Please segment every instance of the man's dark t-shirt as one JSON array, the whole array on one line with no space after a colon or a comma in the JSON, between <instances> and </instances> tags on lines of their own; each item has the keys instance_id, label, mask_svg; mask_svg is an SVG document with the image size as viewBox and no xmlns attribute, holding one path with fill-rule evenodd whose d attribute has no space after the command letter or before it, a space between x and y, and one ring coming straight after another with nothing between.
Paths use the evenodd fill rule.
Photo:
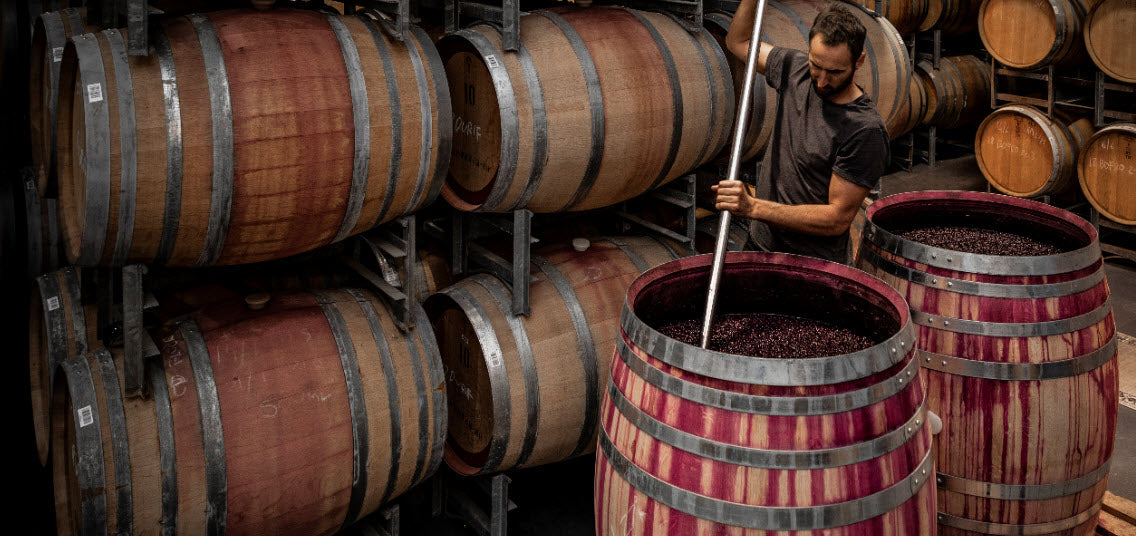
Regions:
<instances>
[{"instance_id":1,"label":"man's dark t-shirt","mask_svg":"<svg viewBox=\"0 0 1136 536\"><path fill-rule=\"evenodd\" d=\"M832 173L855 184L870 188L875 187L890 158L889 137L876 107L866 93L850 103L835 104L823 99L812 87L813 82L809 74L807 54L798 50L775 47L767 57L765 77L769 86L778 91L778 111L772 137L762 165L762 181L771 187L771 200L785 205L827 204ZM812 256L843 263L847 261L849 232L835 237L808 235L769 225L770 237L751 227L754 241L770 250Z\"/></svg>"}]
</instances>

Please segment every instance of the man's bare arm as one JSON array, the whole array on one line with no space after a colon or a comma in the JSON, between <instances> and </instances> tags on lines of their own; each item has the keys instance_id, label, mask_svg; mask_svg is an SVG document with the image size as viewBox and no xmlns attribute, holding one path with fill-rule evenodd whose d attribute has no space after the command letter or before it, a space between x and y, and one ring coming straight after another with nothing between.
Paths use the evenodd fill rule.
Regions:
<instances>
[{"instance_id":1,"label":"man's bare arm","mask_svg":"<svg viewBox=\"0 0 1136 536\"><path fill-rule=\"evenodd\" d=\"M729 211L736 216L759 220L796 232L820 236L837 236L846 233L869 189L848 181L833 173L830 185L828 203L823 205L786 205L752 197L740 181L722 181L712 188L717 192L716 208Z\"/></svg>"},{"instance_id":2,"label":"man's bare arm","mask_svg":"<svg viewBox=\"0 0 1136 536\"><path fill-rule=\"evenodd\" d=\"M742 0L738 9L734 15L725 40L726 46L730 52L743 61L747 61L748 51L753 32L753 23L756 7L756 0ZM773 49L772 45L762 42L759 47L756 72L764 76L766 68L766 62L769 52Z\"/></svg>"}]
</instances>

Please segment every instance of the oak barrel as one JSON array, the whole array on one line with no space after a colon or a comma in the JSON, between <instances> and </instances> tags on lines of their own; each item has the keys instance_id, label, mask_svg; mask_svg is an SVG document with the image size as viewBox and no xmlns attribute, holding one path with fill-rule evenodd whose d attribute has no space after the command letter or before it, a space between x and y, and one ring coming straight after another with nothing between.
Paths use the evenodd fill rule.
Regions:
<instances>
[{"instance_id":1,"label":"oak barrel","mask_svg":"<svg viewBox=\"0 0 1136 536\"><path fill-rule=\"evenodd\" d=\"M274 294L263 310L251 311L241 300L215 304L167 326L158 340L162 355L149 366L152 399L122 399L121 357L101 349L66 361L56 376L52 444L55 453L73 453L53 457L57 511L61 532L117 533L131 526L136 534L167 530L190 534L220 533L257 534L333 534L431 475L441 462L446 415L442 370L434 335L428 328L401 333L377 298L361 290ZM429 326L423 311L416 306L418 326Z\"/></svg>"},{"instance_id":2,"label":"oak barrel","mask_svg":"<svg viewBox=\"0 0 1136 536\"><path fill-rule=\"evenodd\" d=\"M934 535L935 499L931 429L927 424L923 382L914 352L915 332L904 300L884 283L850 267L807 257L755 252L730 252L725 257L717 312L778 313L833 322L877 343L853 354L789 359L750 357L706 350L664 336L654 328L663 322L702 317L712 255L682 258L649 271L631 284L623 309L610 383L601 411L602 426L596 460L595 497L596 534L712 535L716 534Z\"/></svg>"},{"instance_id":3,"label":"oak barrel","mask_svg":"<svg viewBox=\"0 0 1136 536\"><path fill-rule=\"evenodd\" d=\"M1052 65L1071 66L1081 61L1085 49L1081 33L1086 10L1085 2L1090 0L1041 0L1037 1L1001 0L983 0L979 11L978 22L979 35L986 49L993 58L1010 68L1030 70Z\"/></svg>"},{"instance_id":4,"label":"oak barrel","mask_svg":"<svg viewBox=\"0 0 1136 536\"><path fill-rule=\"evenodd\" d=\"M27 263L27 275L34 277L55 270L65 263L66 255L64 251L59 224L57 199L42 197L38 190L34 173L29 167L20 172L20 181L17 185L18 189L23 191L23 219L26 232L25 247Z\"/></svg>"},{"instance_id":5,"label":"oak barrel","mask_svg":"<svg viewBox=\"0 0 1136 536\"><path fill-rule=\"evenodd\" d=\"M931 61L923 60L916 64L915 73L923 82L926 94L926 110L921 123L934 125L945 129L957 128L974 122L985 116L989 108L991 85L989 65L971 55L940 57L940 67L936 69Z\"/></svg>"},{"instance_id":6,"label":"oak barrel","mask_svg":"<svg viewBox=\"0 0 1136 536\"><path fill-rule=\"evenodd\" d=\"M1085 46L1093 62L1108 76L1130 84L1136 83L1136 53L1130 43L1133 20L1136 21L1136 0L1101 0L1093 5L1085 20L1083 30Z\"/></svg>"},{"instance_id":7,"label":"oak barrel","mask_svg":"<svg viewBox=\"0 0 1136 536\"><path fill-rule=\"evenodd\" d=\"M639 273L677 257L672 251L648 236L595 239L583 253L559 243L534 252L530 293L531 315L514 317L511 292L496 278L483 274L466 278L428 299L425 306L441 346L442 360L446 370L450 417L445 459L448 466L460 474L471 475L550 463L589 453L594 449L598 407L606 381L605 371L612 352L620 298Z\"/></svg>"},{"instance_id":8,"label":"oak barrel","mask_svg":"<svg viewBox=\"0 0 1136 536\"><path fill-rule=\"evenodd\" d=\"M855 3L884 17L893 25L900 35L909 35L918 29L926 18L932 4L942 0L903 0L899 1L889 0L856 0L850 3Z\"/></svg>"},{"instance_id":9,"label":"oak barrel","mask_svg":"<svg viewBox=\"0 0 1136 536\"><path fill-rule=\"evenodd\" d=\"M1133 154L1136 146L1136 123L1116 123L1103 128L1091 137L1080 154L1078 162L1078 176L1082 191L1090 203L1105 217L1125 225L1136 225L1136 159Z\"/></svg>"},{"instance_id":10,"label":"oak barrel","mask_svg":"<svg viewBox=\"0 0 1136 536\"><path fill-rule=\"evenodd\" d=\"M752 105L743 146L745 150L742 155L743 162L756 158L766 146L772 133L777 111L777 101L775 91L768 86L763 75L755 73L753 88L751 99ZM704 15L704 24L719 46L723 51L732 74L735 107L740 105L745 73L745 63L726 49L725 38L733 17L732 13L718 12L709 12ZM730 144L727 144L720 156L724 158L729 158ZM731 142L733 130L731 126Z\"/></svg>"},{"instance_id":11,"label":"oak barrel","mask_svg":"<svg viewBox=\"0 0 1136 536\"><path fill-rule=\"evenodd\" d=\"M920 362L928 377L928 407L942 418L943 428L937 439L940 535L985 534L1034 534L1093 535L1112 457L1119 396L1115 325L1096 230L1085 220L1049 205L1001 195L971 192L918 192L882 198L871 206L857 266L883 279L908 300L916 326ZM905 239L898 233L925 225L961 225L1010 232L1046 240L1064 252L1036 257L981 255L931 247Z\"/></svg>"},{"instance_id":12,"label":"oak barrel","mask_svg":"<svg viewBox=\"0 0 1136 536\"><path fill-rule=\"evenodd\" d=\"M724 54L706 32L693 33L667 14L599 6L586 9L561 7L535 11L520 20L521 47L516 54L503 52L500 31L488 24L473 25L438 42L454 97L454 155L442 197L459 210L501 212L524 208L537 212L579 211L613 205L657 187L709 161L726 145L733 116L733 90Z\"/></svg>"},{"instance_id":13,"label":"oak barrel","mask_svg":"<svg viewBox=\"0 0 1136 536\"><path fill-rule=\"evenodd\" d=\"M864 49L866 60L854 77L854 82L860 86L875 104L891 137L896 138L902 134L901 130L913 67L902 37L888 20L857 5L848 10L861 21L867 31ZM776 1L770 0L764 16L762 40L776 46L807 51L809 30L815 17L829 4L824 0L796 0ZM773 129L776 116L776 92L767 85L763 76L758 75L755 81L754 106L751 113L751 128L746 138L745 157L756 156L765 146ZM707 19L709 24L728 27L730 16L712 13ZM736 61L730 64L736 80L740 81L744 75L744 62ZM759 134L755 139L751 137L760 124Z\"/></svg>"},{"instance_id":14,"label":"oak barrel","mask_svg":"<svg viewBox=\"0 0 1136 536\"><path fill-rule=\"evenodd\" d=\"M405 42L393 38L391 24L378 14L345 17L308 10L276 9L266 12L237 10L165 19L154 32L155 53L146 57L126 56L122 32L114 30L75 37L64 51L60 82L58 157L61 213L69 259L80 265L115 264L138 261L180 266L251 263L297 254L341 239L430 204L440 189L448 162L451 124L448 88L436 49L421 29L413 26Z\"/></svg>"},{"instance_id":15,"label":"oak barrel","mask_svg":"<svg viewBox=\"0 0 1136 536\"><path fill-rule=\"evenodd\" d=\"M931 0L925 17L919 26L919 31L939 30L943 35L954 36L965 34L973 31L978 25L978 14L982 0Z\"/></svg>"},{"instance_id":16,"label":"oak barrel","mask_svg":"<svg viewBox=\"0 0 1136 536\"><path fill-rule=\"evenodd\" d=\"M28 339L28 350L32 419L40 462L46 465L49 459L51 398L54 379L59 363L71 357L86 353L96 338L94 332L95 324L94 307L85 307L81 302L79 275L74 268L69 267L37 277L31 291Z\"/></svg>"},{"instance_id":17,"label":"oak barrel","mask_svg":"<svg viewBox=\"0 0 1136 536\"><path fill-rule=\"evenodd\" d=\"M917 73L911 77L909 88L909 98L898 114L894 129L889 131L889 135L894 139L909 132L921 124L927 113L928 103L928 93L924 78Z\"/></svg>"},{"instance_id":18,"label":"oak barrel","mask_svg":"<svg viewBox=\"0 0 1136 536\"><path fill-rule=\"evenodd\" d=\"M32 164L37 176L38 191L42 195L48 193L48 182L55 165L56 123L60 68L66 43L74 35L81 35L95 30L86 26L86 8L69 8L41 14L35 19L32 34L29 87L29 108Z\"/></svg>"},{"instance_id":19,"label":"oak barrel","mask_svg":"<svg viewBox=\"0 0 1136 536\"><path fill-rule=\"evenodd\" d=\"M1061 193L1072 187L1077 155L1092 133L1092 126L1088 119L1070 120L1064 117L1051 118L1041 111L1028 105L1005 105L995 110L983 120L976 132L975 151L979 168L990 184L1003 193L1020 197L1031 197Z\"/></svg>"}]
</instances>

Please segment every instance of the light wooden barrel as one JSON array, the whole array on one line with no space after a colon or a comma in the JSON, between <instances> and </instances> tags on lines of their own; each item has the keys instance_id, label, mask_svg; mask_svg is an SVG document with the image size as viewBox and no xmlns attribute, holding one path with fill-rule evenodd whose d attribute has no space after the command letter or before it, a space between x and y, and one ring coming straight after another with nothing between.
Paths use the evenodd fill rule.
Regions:
<instances>
[{"instance_id":1,"label":"light wooden barrel","mask_svg":"<svg viewBox=\"0 0 1136 536\"><path fill-rule=\"evenodd\" d=\"M110 31L76 37L65 49L60 82L58 158L61 212L69 258L78 265L114 264L137 261L182 266L250 263L288 256L323 246L430 204L440 190L448 161L451 123L448 89L435 47L419 28L413 27L405 43L390 37L390 25L380 15L347 17L307 10L274 9L267 12L236 10L167 19L154 31L155 53L146 57L127 56L121 32Z\"/></svg>"},{"instance_id":2,"label":"light wooden barrel","mask_svg":"<svg viewBox=\"0 0 1136 536\"><path fill-rule=\"evenodd\" d=\"M40 462L46 465L49 460L51 403L52 389L58 365L68 358L86 353L97 338L94 332L96 326L95 307L84 307L81 301L79 276L75 269L70 267L37 277L31 291L28 340L30 384L32 419Z\"/></svg>"},{"instance_id":3,"label":"light wooden barrel","mask_svg":"<svg viewBox=\"0 0 1136 536\"><path fill-rule=\"evenodd\" d=\"M879 280L846 266L801 256L734 251L725 256L718 312L774 312L833 321L879 343L855 354L795 359L756 358L704 350L660 335L652 326L670 319L701 318L712 255L689 257L655 268L637 279L628 291L603 406L595 478L596 534L707 535L711 534L800 535L935 534L934 461L922 379L914 352L915 332L902 297Z\"/></svg>"},{"instance_id":4,"label":"light wooden barrel","mask_svg":"<svg viewBox=\"0 0 1136 536\"><path fill-rule=\"evenodd\" d=\"M460 474L470 475L552 463L594 451L599 403L607 381L604 375L613 347L620 298L639 273L677 257L659 242L647 237L623 237L593 241L587 251L579 252L560 244L541 250L533 256L534 271L530 291L531 315L513 316L511 292L495 277L483 274L466 278L427 300L426 307L439 342L446 372L450 417L445 459L448 466Z\"/></svg>"},{"instance_id":5,"label":"light wooden barrel","mask_svg":"<svg viewBox=\"0 0 1136 536\"><path fill-rule=\"evenodd\" d=\"M1088 222L1070 213L1040 203L998 195L972 192L918 192L882 198L870 207L858 267L880 277L906 298L917 326L919 357L928 378L928 404L944 423L937 440L940 535L986 534L1093 535L1112 457L1119 398L1116 330L1096 232ZM1048 238L1067 249L1063 254L1035 257L977 255L929 247L900 238L889 231L923 223L948 224L965 220L971 224Z\"/></svg>"},{"instance_id":6,"label":"light wooden barrel","mask_svg":"<svg viewBox=\"0 0 1136 536\"><path fill-rule=\"evenodd\" d=\"M987 51L999 62L1009 67L1028 70L1044 67L1050 64L1073 65L1081 61L1085 49L1081 32L1086 10L1083 0L1050 0L1031 2L1012 0L983 0L979 11L978 22L979 35Z\"/></svg>"},{"instance_id":7,"label":"light wooden barrel","mask_svg":"<svg viewBox=\"0 0 1136 536\"><path fill-rule=\"evenodd\" d=\"M853 81L862 87L877 107L891 138L898 138L902 133L901 124L904 120L913 67L902 37L887 19L876 15L857 5L851 5L849 9L867 29L864 51L867 55L864 65L856 73ZM764 16L762 40L776 46L808 51L808 34L814 19L828 4L825 0L799 0L777 1L770 0ZM745 158L755 157L766 146L776 119L776 92L768 87L763 76L755 78L754 101L745 146ZM728 28L731 15L710 13L707 17L707 23ZM744 62L734 61L731 66L739 86L744 74ZM732 59L737 59L731 54L727 55Z\"/></svg>"},{"instance_id":8,"label":"light wooden barrel","mask_svg":"<svg viewBox=\"0 0 1136 536\"><path fill-rule=\"evenodd\" d=\"M1090 203L1105 217L1124 225L1136 225L1136 159L1133 154L1136 148L1136 123L1116 123L1103 128L1091 137L1080 154L1078 164L1078 176L1082 191Z\"/></svg>"},{"instance_id":9,"label":"light wooden barrel","mask_svg":"<svg viewBox=\"0 0 1136 536\"><path fill-rule=\"evenodd\" d=\"M562 8L535 11L520 20L521 49L515 54L502 52L501 33L489 24L474 25L439 42L454 101L454 149L443 197L458 210L504 212L520 208L543 212L587 210L612 205L636 196L676 178L709 161L726 145L732 124L733 90L724 54L707 32L692 33L669 15L614 7Z\"/></svg>"},{"instance_id":10,"label":"light wooden barrel","mask_svg":"<svg viewBox=\"0 0 1136 536\"><path fill-rule=\"evenodd\" d=\"M930 31L936 29L940 30L944 35L953 36L961 35L975 30L978 25L978 14L982 0L931 0L925 17L919 27L919 31Z\"/></svg>"},{"instance_id":11,"label":"light wooden barrel","mask_svg":"<svg viewBox=\"0 0 1136 536\"><path fill-rule=\"evenodd\" d=\"M909 132L921 124L927 113L928 101L928 93L924 78L917 72L911 78L909 86L909 97L906 104L901 108L894 126L894 131L889 130L889 135L894 139Z\"/></svg>"},{"instance_id":12,"label":"light wooden barrel","mask_svg":"<svg viewBox=\"0 0 1136 536\"><path fill-rule=\"evenodd\" d=\"M972 123L985 116L989 108L991 85L989 65L970 55L940 57L940 69L934 69L932 62L925 60L918 62L915 68L917 76L922 79L927 96L927 106L922 122L944 128L956 128Z\"/></svg>"},{"instance_id":13,"label":"light wooden barrel","mask_svg":"<svg viewBox=\"0 0 1136 536\"><path fill-rule=\"evenodd\" d=\"M1045 113L1026 105L1007 105L994 110L979 126L976 134L975 151L979 168L990 184L1003 193L1019 197L1031 197L1064 192L1073 185L1076 157L1092 132L1092 124L1086 119L1069 122L1061 118L1051 119Z\"/></svg>"},{"instance_id":14,"label":"light wooden barrel","mask_svg":"<svg viewBox=\"0 0 1136 536\"><path fill-rule=\"evenodd\" d=\"M854 0L845 0L859 5L884 17L896 28L900 35L909 35L918 29L926 18L932 4L942 0Z\"/></svg>"},{"instance_id":15,"label":"light wooden barrel","mask_svg":"<svg viewBox=\"0 0 1136 536\"><path fill-rule=\"evenodd\" d=\"M37 176L38 189L41 195L46 195L50 173L54 170L57 107L59 88L59 74L64 50L68 39L74 35L82 35L95 29L86 27L86 8L69 8L42 14L35 19L32 34L29 87L29 108L32 164Z\"/></svg>"},{"instance_id":16,"label":"light wooden barrel","mask_svg":"<svg viewBox=\"0 0 1136 536\"><path fill-rule=\"evenodd\" d=\"M333 534L431 475L441 462L446 413L442 371L436 342L420 307L415 314L421 328L402 335L376 297L360 290L275 294L263 310L251 311L240 301L214 305L172 325L160 336L161 357L149 364L151 399L122 399L121 357L100 349L65 362L56 377L52 439L54 452L74 452L75 456L53 456L57 514L61 534L177 531L186 534Z\"/></svg>"},{"instance_id":17,"label":"light wooden barrel","mask_svg":"<svg viewBox=\"0 0 1136 536\"><path fill-rule=\"evenodd\" d=\"M1085 20L1083 30L1085 46L1094 63L1107 75L1127 83L1136 83L1136 52L1130 44L1132 24L1136 19L1136 3L1132 0L1100 0L1090 10Z\"/></svg>"}]
</instances>

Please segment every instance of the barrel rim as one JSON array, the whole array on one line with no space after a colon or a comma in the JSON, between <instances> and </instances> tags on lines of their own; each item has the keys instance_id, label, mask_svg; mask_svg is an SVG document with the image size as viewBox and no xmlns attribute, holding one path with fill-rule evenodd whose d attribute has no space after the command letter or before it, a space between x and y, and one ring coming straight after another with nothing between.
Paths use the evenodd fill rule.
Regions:
<instances>
[{"instance_id":1,"label":"barrel rim","mask_svg":"<svg viewBox=\"0 0 1136 536\"><path fill-rule=\"evenodd\" d=\"M830 274L857 284L875 293L891 304L900 324L899 329L888 339L858 352L833 356L790 359L753 357L714 351L683 343L665 336L644 322L635 312L635 303L639 295L650 285L665 276L683 271L708 270L713 260L713 254L697 255L670 261L640 275L629 288L622 310L620 324L622 338L640 348L646 349L654 358L686 371L721 380L776 386L797 386L826 385L861 379L888 369L903 360L915 345L914 329L907 303L897 291L876 277L842 264L794 254L743 251L726 253L723 265L761 264L796 268Z\"/></svg>"},{"instance_id":2,"label":"barrel rim","mask_svg":"<svg viewBox=\"0 0 1136 536\"><path fill-rule=\"evenodd\" d=\"M867 208L866 215L867 219L862 239L886 251L929 266L962 272L990 275L1031 276L1065 274L1090 267L1100 259L1099 237L1095 228L1087 221L1072 213L1040 202L994 193L941 190L930 190L897 194L880 199ZM1089 236L1089 244L1079 249L1054 255L1038 256L1006 256L973 254L929 246L902 238L875 225L872 218L880 211L899 204L932 200L955 202L986 202L991 205L1040 213L1056 220L1068 222Z\"/></svg>"}]
</instances>

